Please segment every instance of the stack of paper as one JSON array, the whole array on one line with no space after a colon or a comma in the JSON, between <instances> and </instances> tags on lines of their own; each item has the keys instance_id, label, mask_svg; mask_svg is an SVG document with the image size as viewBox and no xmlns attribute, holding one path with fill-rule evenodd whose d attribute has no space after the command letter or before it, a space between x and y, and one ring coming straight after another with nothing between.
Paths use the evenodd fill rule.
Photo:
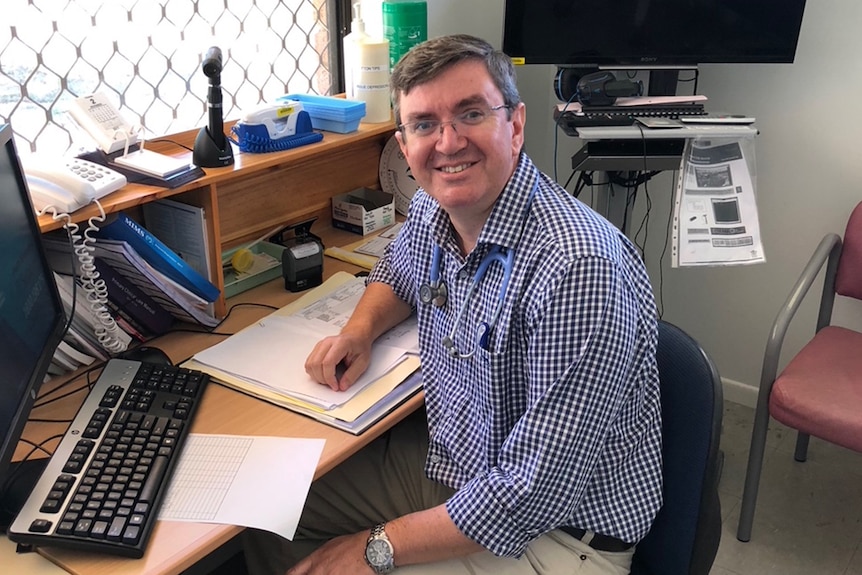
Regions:
<instances>
[{"instance_id":1,"label":"stack of paper","mask_svg":"<svg viewBox=\"0 0 862 575\"><path fill-rule=\"evenodd\" d=\"M183 366L208 372L215 380L260 398L304 414L353 433L361 432L420 388L417 328L415 318L410 319L380 337L373 346L371 365L363 376L347 391L335 391L314 381L304 370L305 360L317 342L325 336L337 334L349 317L364 290L364 280L341 272L296 302L277 311L220 343L197 354Z\"/></svg>"}]
</instances>

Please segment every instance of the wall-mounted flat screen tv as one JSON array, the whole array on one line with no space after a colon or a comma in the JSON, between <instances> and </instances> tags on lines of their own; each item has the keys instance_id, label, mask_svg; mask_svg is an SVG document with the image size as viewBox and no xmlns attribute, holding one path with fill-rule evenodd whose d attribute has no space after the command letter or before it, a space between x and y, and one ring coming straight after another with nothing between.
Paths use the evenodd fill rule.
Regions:
<instances>
[{"instance_id":1,"label":"wall-mounted flat screen tv","mask_svg":"<svg viewBox=\"0 0 862 575\"><path fill-rule=\"evenodd\" d=\"M505 0L503 51L519 64L552 64L560 66L574 66L620 68L689 68L708 63L790 63L794 61L806 0Z\"/></svg>"}]
</instances>

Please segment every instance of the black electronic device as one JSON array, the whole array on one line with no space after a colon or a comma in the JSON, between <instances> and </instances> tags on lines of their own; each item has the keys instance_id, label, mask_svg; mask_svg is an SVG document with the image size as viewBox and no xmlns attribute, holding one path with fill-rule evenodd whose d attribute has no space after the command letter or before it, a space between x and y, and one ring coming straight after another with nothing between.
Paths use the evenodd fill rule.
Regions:
<instances>
[{"instance_id":1,"label":"black electronic device","mask_svg":"<svg viewBox=\"0 0 862 575\"><path fill-rule=\"evenodd\" d=\"M666 95L675 93L676 71L710 63L790 63L794 61L806 0L705 0L701 2L686 0L639 0L628 2L623 8L618 2L597 2L593 0L569 0L562 2L538 2L526 0L506 0L502 49L518 64L550 64L563 67L633 69L651 69L649 95ZM672 76L670 85L653 85L654 77Z\"/></svg>"},{"instance_id":2,"label":"black electronic device","mask_svg":"<svg viewBox=\"0 0 862 575\"><path fill-rule=\"evenodd\" d=\"M581 105L600 106L608 106L613 104L618 97L624 97L639 96L643 94L643 83L638 81L620 80L610 71L598 71L586 75L580 78L577 83L576 96Z\"/></svg>"},{"instance_id":3,"label":"black electronic device","mask_svg":"<svg viewBox=\"0 0 862 575\"><path fill-rule=\"evenodd\" d=\"M209 81L207 100L208 114L208 126L201 129L196 138L193 151L193 163L200 167L222 167L234 164L233 151L229 140L224 133L223 114L223 102L221 86L222 54L221 49L213 45L206 53L202 62L202 69Z\"/></svg>"},{"instance_id":4,"label":"black electronic device","mask_svg":"<svg viewBox=\"0 0 862 575\"><path fill-rule=\"evenodd\" d=\"M2 368L0 402L0 502L3 530L20 507L40 472L45 460L23 463L11 463L33 403L64 332L65 318L62 303L41 243L41 232L35 216L16 149L11 127L0 123L0 218L4 222L0 229L0 269L5 270L0 276L0 362Z\"/></svg>"},{"instance_id":5,"label":"black electronic device","mask_svg":"<svg viewBox=\"0 0 862 575\"><path fill-rule=\"evenodd\" d=\"M321 285L323 278L323 257L324 247L321 239L310 231L312 225L316 218L290 226L283 230L279 242L286 247L282 253L282 271L286 289L292 292L297 292ZM285 240L283 237L284 233L293 231L294 237Z\"/></svg>"}]
</instances>

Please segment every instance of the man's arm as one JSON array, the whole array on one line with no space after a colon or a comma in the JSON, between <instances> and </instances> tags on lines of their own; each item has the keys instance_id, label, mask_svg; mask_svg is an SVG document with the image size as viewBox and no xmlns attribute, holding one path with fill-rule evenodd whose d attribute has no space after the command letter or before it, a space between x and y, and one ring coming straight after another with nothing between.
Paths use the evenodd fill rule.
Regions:
<instances>
[{"instance_id":1,"label":"man's arm","mask_svg":"<svg viewBox=\"0 0 862 575\"><path fill-rule=\"evenodd\" d=\"M408 304L396 296L392 289L386 284L373 282L368 285L355 310L339 335L323 338L315 347L306 359L305 368L307 373L317 381L328 386L334 390L347 390L365 371L369 365L372 344L379 336L408 318L412 311ZM337 371L344 371L338 376Z\"/></svg>"},{"instance_id":2,"label":"man's arm","mask_svg":"<svg viewBox=\"0 0 862 575\"><path fill-rule=\"evenodd\" d=\"M434 562L468 555L485 549L462 534L448 516L445 505L440 505L433 508L409 514L386 523L385 529L394 550L394 560L397 567L420 563ZM364 560L365 547L369 530L333 539L288 571L288 575L330 575L334 573L368 574L373 575L373 571Z\"/></svg>"}]
</instances>

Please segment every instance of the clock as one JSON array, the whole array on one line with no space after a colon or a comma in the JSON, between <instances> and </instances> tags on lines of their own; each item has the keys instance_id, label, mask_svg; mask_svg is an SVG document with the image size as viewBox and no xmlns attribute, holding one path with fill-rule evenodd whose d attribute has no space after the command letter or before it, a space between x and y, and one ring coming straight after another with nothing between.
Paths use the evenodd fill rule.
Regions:
<instances>
[{"instance_id":1,"label":"clock","mask_svg":"<svg viewBox=\"0 0 862 575\"><path fill-rule=\"evenodd\" d=\"M410 202L416 191L421 187L413 177L411 171L396 139L394 134L386 144L381 155L379 166L379 178L383 191L392 194L394 198L395 210L402 215L407 215Z\"/></svg>"}]
</instances>

